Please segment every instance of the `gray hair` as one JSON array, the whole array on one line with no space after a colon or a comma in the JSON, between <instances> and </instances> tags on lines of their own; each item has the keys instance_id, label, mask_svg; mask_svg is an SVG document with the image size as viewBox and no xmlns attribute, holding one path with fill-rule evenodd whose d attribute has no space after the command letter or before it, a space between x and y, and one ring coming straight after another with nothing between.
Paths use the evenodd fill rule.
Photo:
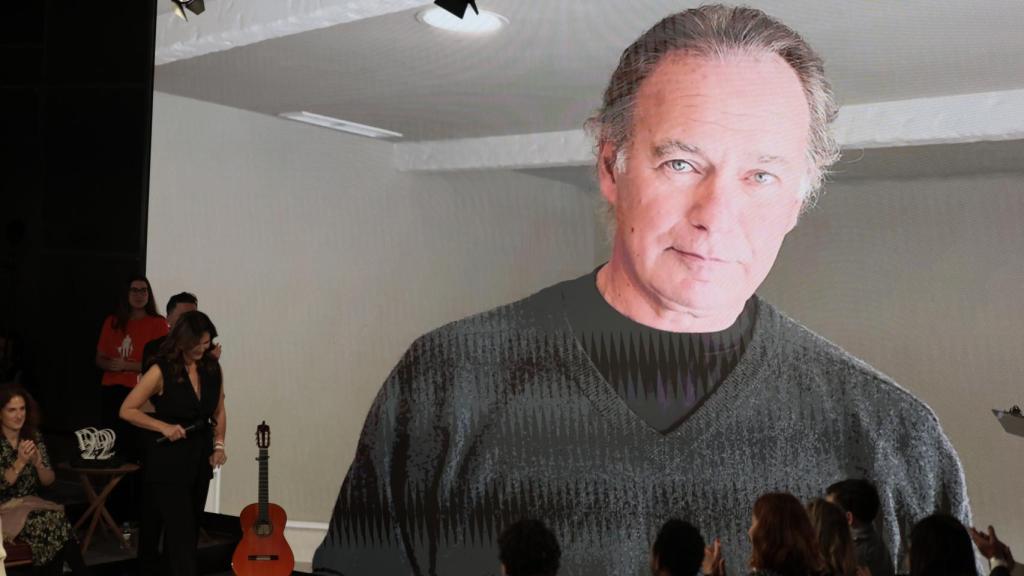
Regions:
<instances>
[{"instance_id":1,"label":"gray hair","mask_svg":"<svg viewBox=\"0 0 1024 576\"><path fill-rule=\"evenodd\" d=\"M667 54L681 52L701 57L722 58L737 54L777 54L793 68L801 83L808 102L810 115L810 140L807 153L810 170L801 189L804 210L813 204L829 168L839 157L839 147L828 127L839 112L830 85L825 77L823 60L795 31L756 8L705 5L668 16L648 30L624 51L605 91L601 107L586 123L586 128L595 139L599 155L601 144L610 143L616 151L615 171L625 172L627 159L626 152L632 137L632 123L636 97L640 86ZM614 208L609 205L603 209L610 225L614 227Z\"/></svg>"}]
</instances>

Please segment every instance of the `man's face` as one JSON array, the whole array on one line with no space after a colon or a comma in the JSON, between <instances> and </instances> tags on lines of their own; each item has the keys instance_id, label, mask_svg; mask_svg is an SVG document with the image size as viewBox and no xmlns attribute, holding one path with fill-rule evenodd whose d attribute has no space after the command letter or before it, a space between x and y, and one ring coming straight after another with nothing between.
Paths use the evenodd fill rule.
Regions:
<instances>
[{"instance_id":1,"label":"man's face","mask_svg":"<svg viewBox=\"0 0 1024 576\"><path fill-rule=\"evenodd\" d=\"M636 98L632 138L624 173L606 170L616 152L610 144L602 145L600 179L602 193L616 208L615 258L619 258L632 282L657 309L688 312L701 317L739 310L769 273L785 235L795 226L801 205L800 192L808 173L809 110L797 73L777 55L729 56L719 60L682 55L668 55L642 84Z\"/></svg>"},{"instance_id":2,"label":"man's face","mask_svg":"<svg viewBox=\"0 0 1024 576\"><path fill-rule=\"evenodd\" d=\"M197 305L189 303L179 303L167 314L167 323L173 328L180 316L188 312L197 310Z\"/></svg>"}]
</instances>

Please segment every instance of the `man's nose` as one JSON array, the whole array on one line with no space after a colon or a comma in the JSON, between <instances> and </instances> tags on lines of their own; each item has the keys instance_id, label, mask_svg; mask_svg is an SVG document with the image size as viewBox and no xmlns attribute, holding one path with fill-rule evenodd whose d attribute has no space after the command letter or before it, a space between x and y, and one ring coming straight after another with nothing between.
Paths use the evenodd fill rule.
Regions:
<instances>
[{"instance_id":1,"label":"man's nose","mask_svg":"<svg viewBox=\"0 0 1024 576\"><path fill-rule=\"evenodd\" d=\"M741 183L719 173L711 172L698 185L687 217L690 224L696 228L712 233L722 233L731 231L736 225L742 196Z\"/></svg>"}]
</instances>

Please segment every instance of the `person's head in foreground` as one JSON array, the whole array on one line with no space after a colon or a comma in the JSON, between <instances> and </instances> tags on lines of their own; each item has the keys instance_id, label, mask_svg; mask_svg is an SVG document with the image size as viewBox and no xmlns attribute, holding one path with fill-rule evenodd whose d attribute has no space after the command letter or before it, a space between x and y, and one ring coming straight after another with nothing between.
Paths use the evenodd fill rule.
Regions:
<instances>
[{"instance_id":1,"label":"person's head in foreground","mask_svg":"<svg viewBox=\"0 0 1024 576\"><path fill-rule=\"evenodd\" d=\"M691 524L682 520L673 518L667 521L660 529L652 546L651 569L653 576L695 576L701 568L705 550L705 542L699 530Z\"/></svg>"},{"instance_id":2,"label":"person's head in foreground","mask_svg":"<svg viewBox=\"0 0 1024 576\"><path fill-rule=\"evenodd\" d=\"M819 549L825 563L825 571L834 576L855 576L857 571L856 549L846 514L840 507L821 498L813 500L808 506L807 510L818 539Z\"/></svg>"},{"instance_id":3,"label":"person's head in foreground","mask_svg":"<svg viewBox=\"0 0 1024 576\"><path fill-rule=\"evenodd\" d=\"M878 493L874 485L866 479L853 478L834 483L826 489L826 499L830 502L837 505L844 511L849 525L855 527L871 525L877 516L880 506L880 501Z\"/></svg>"},{"instance_id":4,"label":"person's head in foreground","mask_svg":"<svg viewBox=\"0 0 1024 576\"><path fill-rule=\"evenodd\" d=\"M910 542L910 576L977 576L977 569L972 541L967 529L955 518L947 514L938 513L922 519L912 528Z\"/></svg>"},{"instance_id":5,"label":"person's head in foreground","mask_svg":"<svg viewBox=\"0 0 1024 576\"><path fill-rule=\"evenodd\" d=\"M560 565L561 553L557 538L540 520L523 519L505 528L499 536L498 541L501 571L504 576L556 576Z\"/></svg>"},{"instance_id":6,"label":"person's head in foreground","mask_svg":"<svg viewBox=\"0 0 1024 576\"><path fill-rule=\"evenodd\" d=\"M769 493L758 498L754 505L749 535L752 547L750 566L753 571L759 573L768 572L786 576L803 576L819 574L824 570L824 563L820 553L815 532L805 508L797 498L787 493Z\"/></svg>"},{"instance_id":7,"label":"person's head in foreground","mask_svg":"<svg viewBox=\"0 0 1024 576\"><path fill-rule=\"evenodd\" d=\"M820 58L796 32L757 9L708 5L668 16L649 30L624 52L605 92L602 106L586 124L596 140L598 181L614 226L612 257L598 275L598 284L609 303L635 320L661 329L696 332L720 330L730 326L772 267L785 235L794 227L803 208L811 203L827 169L838 158L838 148L827 127L838 112Z\"/></svg>"}]
</instances>

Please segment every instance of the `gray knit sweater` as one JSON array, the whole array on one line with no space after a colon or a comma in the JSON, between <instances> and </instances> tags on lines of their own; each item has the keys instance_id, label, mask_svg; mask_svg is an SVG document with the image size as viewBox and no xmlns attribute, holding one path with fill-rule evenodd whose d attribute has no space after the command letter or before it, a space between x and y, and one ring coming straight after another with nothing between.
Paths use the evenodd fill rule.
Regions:
<instances>
[{"instance_id":1,"label":"gray knit sweater","mask_svg":"<svg viewBox=\"0 0 1024 576\"><path fill-rule=\"evenodd\" d=\"M955 452L930 408L886 377L761 301L750 345L735 369L694 414L668 434L659 433L634 414L595 368L573 336L563 313L563 295L569 283L561 283L520 301L442 327L416 340L389 376L369 411L353 462L341 488L328 533L313 559L315 573L354 576L384 574L497 575L496 537L503 527L524 516L542 519L553 529L562 545L562 576L649 574L648 556L653 536L664 520L675 515L698 525L707 540L722 539L729 574L745 574L750 551L747 535L753 501L766 491L786 490L803 499L820 496L828 484L847 477L868 477L879 486L885 539L897 556L913 522L939 509L968 522L970 515L962 470ZM590 281L590 275L569 282Z\"/></svg>"}]
</instances>

